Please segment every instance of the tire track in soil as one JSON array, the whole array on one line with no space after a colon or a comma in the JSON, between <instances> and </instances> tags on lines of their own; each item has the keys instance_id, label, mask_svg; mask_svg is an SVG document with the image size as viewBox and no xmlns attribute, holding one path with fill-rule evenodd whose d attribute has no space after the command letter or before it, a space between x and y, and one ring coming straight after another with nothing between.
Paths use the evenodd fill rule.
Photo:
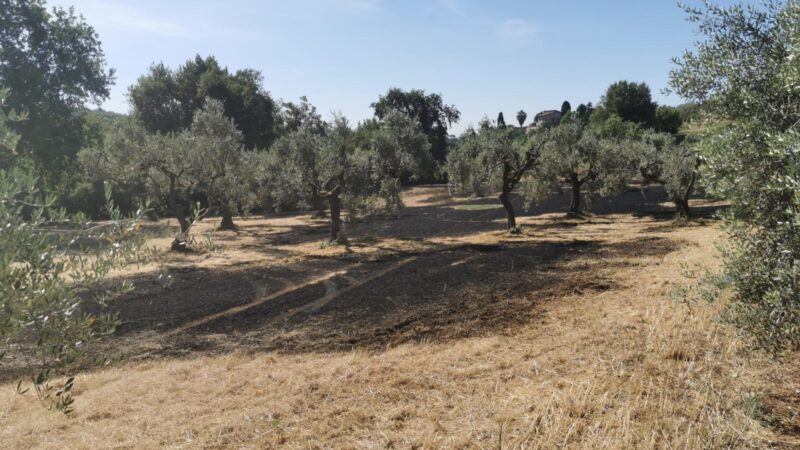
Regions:
<instances>
[{"instance_id":1,"label":"tire track in soil","mask_svg":"<svg viewBox=\"0 0 800 450\"><path fill-rule=\"evenodd\" d=\"M357 280L338 290L335 285L331 284L331 290L326 290L326 294L318 299L306 304L288 311L265 323L266 325L285 320L299 313L306 312L314 312L342 295L362 286L395 270L417 259L416 255L401 260L379 271L373 273L361 280Z\"/></svg>"},{"instance_id":2,"label":"tire track in soil","mask_svg":"<svg viewBox=\"0 0 800 450\"><path fill-rule=\"evenodd\" d=\"M258 293L257 300L221 311L192 321L170 331L165 337L171 337L212 322L216 320L229 317L257 307L265 303L295 292L301 289L321 283L325 286L325 294L319 298L296 308L289 310L270 320L266 321L265 325L284 321L301 312L314 312L343 295L351 291L375 280L417 259L417 256L411 256L403 259L360 280L350 276L348 273L362 264L356 263L344 269L334 271L287 286L267 295L265 286L257 286ZM439 233L446 234L461 226L469 226L470 222L457 222ZM486 211L475 216L471 221L481 220L486 216L496 214L496 211ZM337 276L348 284L344 287L339 289L333 281ZM455 265L465 263L475 256L469 256L453 263Z\"/></svg>"},{"instance_id":3,"label":"tire track in soil","mask_svg":"<svg viewBox=\"0 0 800 450\"><path fill-rule=\"evenodd\" d=\"M330 272L320 276L310 278L301 282L290 285L279 290L264 296L258 296L257 300L250 302L246 304L237 306L194 320L170 331L167 336L178 334L218 319L236 314L258 306L262 304L306 287L321 283L328 283L336 276L345 274L351 269L358 266L360 264L355 264L346 269ZM266 289L262 286L259 290L262 292ZM333 291L336 287L331 284L325 287L332 286Z\"/></svg>"}]
</instances>

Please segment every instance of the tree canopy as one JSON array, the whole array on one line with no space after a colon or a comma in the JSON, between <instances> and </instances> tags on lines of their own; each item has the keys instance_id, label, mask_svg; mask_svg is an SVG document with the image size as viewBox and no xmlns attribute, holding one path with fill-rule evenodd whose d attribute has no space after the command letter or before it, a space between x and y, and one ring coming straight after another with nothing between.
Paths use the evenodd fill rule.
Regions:
<instances>
[{"instance_id":1,"label":"tree canopy","mask_svg":"<svg viewBox=\"0 0 800 450\"><path fill-rule=\"evenodd\" d=\"M601 100L602 106L610 113L618 116L625 120L649 126L653 125L655 121L657 104L652 101L650 88L644 83L638 83L627 81L620 81L610 85Z\"/></svg>"},{"instance_id":2,"label":"tree canopy","mask_svg":"<svg viewBox=\"0 0 800 450\"><path fill-rule=\"evenodd\" d=\"M377 118L382 119L393 110L405 114L418 121L430 144L430 151L434 161L445 163L448 149L448 128L460 120L460 113L455 106L446 104L440 94L426 94L424 90L416 90L404 91L398 88L392 88L386 94L379 97L378 101L371 105Z\"/></svg>"},{"instance_id":3,"label":"tree canopy","mask_svg":"<svg viewBox=\"0 0 800 450\"><path fill-rule=\"evenodd\" d=\"M330 213L330 242L337 243L346 241L341 229L341 207L355 209L367 205L374 199L379 199L388 210L402 207L400 179L405 174L419 174L425 170L426 163L430 158L430 145L417 120L404 113L389 110L379 122L365 122L367 131L362 139L357 139L358 130L353 130L346 118L338 116L321 128L315 126L314 121L303 123L296 129L280 138L271 151L269 176L273 181L273 188L279 198L299 192L308 193L308 199L320 199L328 202Z\"/></svg>"},{"instance_id":4,"label":"tree canopy","mask_svg":"<svg viewBox=\"0 0 800 450\"><path fill-rule=\"evenodd\" d=\"M195 112L204 106L207 97L222 101L226 116L231 118L243 135L243 143L247 149L268 148L277 137L276 118L277 108L269 93L264 90L262 75L256 70L244 69L231 73L212 56L203 58L198 55L174 71L161 63L152 65L146 75L141 76L129 90L129 95L134 117L148 132L167 133L188 129L191 125Z\"/></svg>"},{"instance_id":5,"label":"tree canopy","mask_svg":"<svg viewBox=\"0 0 800 450\"><path fill-rule=\"evenodd\" d=\"M604 195L615 192L623 187L629 166L624 154L624 139L615 140L604 136L596 130L588 126L579 120L574 120L563 123L557 127L553 128L547 144L543 147L540 162L532 176L527 178L523 187L526 197L535 201L545 198L555 191L560 191L565 182L571 189L571 202L569 208L571 214L580 214L583 210L583 197L585 193L591 199L598 195Z\"/></svg>"},{"instance_id":6,"label":"tree canopy","mask_svg":"<svg viewBox=\"0 0 800 450\"><path fill-rule=\"evenodd\" d=\"M114 184L123 185L142 181L146 188L146 194L164 205L166 209L180 223L180 232L173 243L173 250L186 250L188 233L197 211L193 211L191 201L194 194L204 193L223 216L223 227L233 228L232 213L248 201L251 176L255 176L252 166L246 164L241 133L224 113L222 102L209 98L204 102L204 106L195 112L191 129L162 135L149 133L134 122L125 122L106 138L103 146L84 150L80 158L91 170Z\"/></svg>"},{"instance_id":7,"label":"tree canopy","mask_svg":"<svg viewBox=\"0 0 800 450\"><path fill-rule=\"evenodd\" d=\"M454 194L483 195L493 192L500 192L499 199L506 211L507 221L507 229L512 232L517 232L516 216L511 198L511 194L521 181L530 175L532 171L540 162L541 151L549 139L550 133L549 129L543 129L531 135L527 135L519 129L511 127L492 126L488 123L478 129L469 129L463 134L458 145L448 157L449 187Z\"/></svg>"},{"instance_id":8,"label":"tree canopy","mask_svg":"<svg viewBox=\"0 0 800 450\"><path fill-rule=\"evenodd\" d=\"M71 9L55 8L48 12L43 0L1 0L0 5L0 84L10 90L5 100L5 107L26 112L29 119L9 125L20 137L18 150L21 154L31 156L53 174L71 160L85 143L83 132L84 106L88 101L98 103L107 98L114 79L114 71L106 68L106 61L96 31Z\"/></svg>"},{"instance_id":9,"label":"tree canopy","mask_svg":"<svg viewBox=\"0 0 800 450\"><path fill-rule=\"evenodd\" d=\"M645 183L659 183L663 185L670 200L675 204L679 217L688 219L692 216L689 200L698 188L700 184L700 169L701 159L693 143L683 140L677 142L678 137L671 133L656 132L648 130L642 133L640 137L628 147L631 151L630 158L638 167L639 174Z\"/></svg>"},{"instance_id":10,"label":"tree canopy","mask_svg":"<svg viewBox=\"0 0 800 450\"><path fill-rule=\"evenodd\" d=\"M731 200L726 226L732 242L725 249L724 269L719 281L735 294L729 305L729 316L739 325L753 334L762 346L775 350L800 347L800 293L796 285L798 258L800 254L800 183L800 166L796 163L800 139L797 126L800 121L800 94L796 88L800 83L800 32L800 5L796 2L767 1L757 6L736 5L724 7L707 4L702 7L686 9L691 21L697 23L704 39L693 51L688 51L680 58L670 76L672 88L680 95L701 105L702 119L696 127L708 188L713 194Z\"/></svg>"}]
</instances>

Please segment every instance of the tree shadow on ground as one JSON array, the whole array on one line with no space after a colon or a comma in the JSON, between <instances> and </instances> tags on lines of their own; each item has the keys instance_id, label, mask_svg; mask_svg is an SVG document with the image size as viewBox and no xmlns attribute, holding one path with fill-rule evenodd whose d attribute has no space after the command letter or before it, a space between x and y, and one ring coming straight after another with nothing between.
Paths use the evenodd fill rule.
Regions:
<instances>
[{"instance_id":1,"label":"tree shadow on ground","mask_svg":"<svg viewBox=\"0 0 800 450\"><path fill-rule=\"evenodd\" d=\"M391 239L413 241L447 237L457 238L481 232L505 230L505 212L496 196L464 199L447 197L446 186L425 187L431 194L426 198L391 215L373 215L347 221L343 225L343 232L354 247L363 246L380 239ZM253 225L243 221L235 235L229 236L218 234L215 238L223 241L248 240L238 247L245 250L270 252L278 246L292 246L327 241L330 223L325 219L315 218L310 220L297 220L289 224ZM675 216L675 209L670 205L663 186L649 186L642 189L631 189L610 197L597 199L590 204L586 218L615 214L632 214L637 217L650 217L656 220L672 220ZM554 194L546 200L526 208L519 195L512 199L519 218L551 213L568 213L570 197L569 188ZM703 206L693 209L697 217L709 217L720 208L713 206ZM281 214L275 218L302 218L304 214L293 215Z\"/></svg>"},{"instance_id":2,"label":"tree shadow on ground","mask_svg":"<svg viewBox=\"0 0 800 450\"><path fill-rule=\"evenodd\" d=\"M478 336L510 333L536 318L538 306L549 299L575 294L607 291L615 287L615 281L600 271L624 265L625 257L660 256L675 250L680 243L663 238L654 238L611 244L590 240L534 243L530 242L467 246L424 254L408 258L343 266L333 264L334 260L323 260L319 272L339 268L344 272L323 282L305 285L270 300L228 315L213 317L214 313L258 300L258 296L281 288L277 273L267 274L257 269L227 273L189 272L161 295L155 296L144 291L115 303L111 308L120 315L122 326L105 344L133 358L186 356L192 354L218 354L236 351L276 351L284 353L331 352L360 349L378 351L407 342L440 342ZM284 268L283 279L289 279L308 266ZM174 329L198 319L203 322L175 333Z\"/></svg>"},{"instance_id":3,"label":"tree shadow on ground","mask_svg":"<svg viewBox=\"0 0 800 450\"><path fill-rule=\"evenodd\" d=\"M99 345L100 351L118 351L132 359L226 353L236 351L327 352L360 349L376 351L407 342L439 342L476 336L510 333L536 318L538 305L548 300L583 292L600 292L616 287L612 277L602 274L615 267L628 267L625 258L664 255L676 249L681 243L658 236L613 243L591 240L532 241L511 239L488 245L432 245L415 252L393 252L373 260L359 261L340 256L305 259L296 263L273 266L247 266L232 270L191 268L173 271L173 282L167 288L152 275L135 277L136 291L111 303L110 312L118 314L121 322L117 332ZM395 220L374 218L359 224L362 241L353 245L376 245L387 238L417 242L434 236L455 237L502 230L503 209L457 209L452 206L492 205L497 199L484 197L440 205L411 207ZM659 203L657 195L643 204L640 191L624 192L618 199L595 205L597 213L640 213ZM300 241L323 238L325 229L316 223L309 226L298 222L280 233L301 235ZM554 237L576 226L568 222L543 224L537 231L551 229ZM531 209L535 215L550 211L569 195ZM262 246L274 252L274 231L264 231ZM262 233L244 225L238 233ZM608 220L595 215L591 221ZM0 373L3 380L10 371Z\"/></svg>"}]
</instances>

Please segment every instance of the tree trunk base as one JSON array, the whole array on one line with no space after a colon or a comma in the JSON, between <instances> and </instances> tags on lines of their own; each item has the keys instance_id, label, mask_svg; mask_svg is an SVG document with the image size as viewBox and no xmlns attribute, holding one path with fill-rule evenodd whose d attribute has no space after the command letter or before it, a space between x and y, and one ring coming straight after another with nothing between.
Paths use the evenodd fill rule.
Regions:
<instances>
[{"instance_id":1,"label":"tree trunk base","mask_svg":"<svg viewBox=\"0 0 800 450\"><path fill-rule=\"evenodd\" d=\"M676 218L680 220L689 221L692 219L692 212L688 202L688 200L677 200L673 202L676 204L677 210L676 214Z\"/></svg>"},{"instance_id":2,"label":"tree trunk base","mask_svg":"<svg viewBox=\"0 0 800 450\"><path fill-rule=\"evenodd\" d=\"M171 245L170 250L176 252L185 253L190 251L188 244L186 240L176 238L172 241Z\"/></svg>"},{"instance_id":3,"label":"tree trunk base","mask_svg":"<svg viewBox=\"0 0 800 450\"><path fill-rule=\"evenodd\" d=\"M218 227L218 230L225 231L238 231L238 227L233 221L229 221L223 220Z\"/></svg>"},{"instance_id":4,"label":"tree trunk base","mask_svg":"<svg viewBox=\"0 0 800 450\"><path fill-rule=\"evenodd\" d=\"M337 237L337 238L329 240L328 244L336 246L337 245L345 245L345 246L349 244L349 240L343 236L342 236Z\"/></svg>"}]
</instances>

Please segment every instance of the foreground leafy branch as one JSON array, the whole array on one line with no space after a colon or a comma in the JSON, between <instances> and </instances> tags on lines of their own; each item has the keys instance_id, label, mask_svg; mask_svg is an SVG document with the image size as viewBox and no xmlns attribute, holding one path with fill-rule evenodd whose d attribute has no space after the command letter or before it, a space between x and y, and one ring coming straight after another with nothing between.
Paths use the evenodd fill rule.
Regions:
<instances>
[{"instance_id":1,"label":"foreground leafy branch","mask_svg":"<svg viewBox=\"0 0 800 450\"><path fill-rule=\"evenodd\" d=\"M132 217L124 217L107 196L109 220L99 224L94 224L52 208L53 200L39 193L35 179L17 171L0 171L0 223L4 224L0 233L0 339L3 348L0 358L14 356L32 373L31 381L39 397L51 407L66 412L72 409L71 380L55 392L49 382L58 371L82 361L89 355L88 350L93 341L113 331L118 319L110 314L91 314L87 306L94 310L102 309L110 299L130 291L133 287L130 282L108 280L113 271L130 265L150 262L157 258L157 251L144 248L144 235L140 233L138 220L145 211L141 209ZM20 382L17 391L25 392Z\"/></svg>"}]
</instances>

